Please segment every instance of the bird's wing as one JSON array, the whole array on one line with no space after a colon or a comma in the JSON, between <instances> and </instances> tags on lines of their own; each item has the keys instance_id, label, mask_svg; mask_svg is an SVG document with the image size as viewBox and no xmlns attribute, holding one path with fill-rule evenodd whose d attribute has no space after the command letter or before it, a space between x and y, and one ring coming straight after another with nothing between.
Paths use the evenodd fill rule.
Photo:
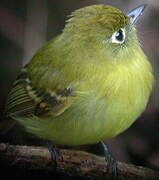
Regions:
<instances>
[{"instance_id":1,"label":"bird's wing","mask_svg":"<svg viewBox=\"0 0 159 180\"><path fill-rule=\"evenodd\" d=\"M35 116L44 117L53 116L57 116L64 112L72 103L72 97L74 96L72 91L71 89L67 87L57 91L58 92L50 92L52 93L47 92L36 85L36 88L32 83L32 81L27 72L27 68L23 68L20 73L13 85L13 87L9 95L6 106L6 116L13 117L22 117Z\"/></svg>"}]
</instances>

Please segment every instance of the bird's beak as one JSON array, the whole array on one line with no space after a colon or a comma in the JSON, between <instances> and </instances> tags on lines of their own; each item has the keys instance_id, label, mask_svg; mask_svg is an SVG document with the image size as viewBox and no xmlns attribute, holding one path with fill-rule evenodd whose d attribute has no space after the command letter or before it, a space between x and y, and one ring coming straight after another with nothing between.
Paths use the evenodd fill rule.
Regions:
<instances>
[{"instance_id":1,"label":"bird's beak","mask_svg":"<svg viewBox=\"0 0 159 180\"><path fill-rule=\"evenodd\" d=\"M128 15L126 16L130 17L130 20L131 24L135 24L139 18L142 14L144 10L147 5L141 5L139 6L126 14Z\"/></svg>"}]
</instances>

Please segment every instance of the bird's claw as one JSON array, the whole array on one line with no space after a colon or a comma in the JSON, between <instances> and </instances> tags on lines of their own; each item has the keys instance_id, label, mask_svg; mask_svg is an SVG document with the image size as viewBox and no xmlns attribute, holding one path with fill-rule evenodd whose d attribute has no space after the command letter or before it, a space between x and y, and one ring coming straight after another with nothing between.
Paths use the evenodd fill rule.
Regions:
<instances>
[{"instance_id":1,"label":"bird's claw","mask_svg":"<svg viewBox=\"0 0 159 180\"><path fill-rule=\"evenodd\" d=\"M109 151L108 147L102 142L101 141L102 146L103 146L105 158L108 163L107 166L107 172L111 175L114 180L116 180L118 176L118 168L116 160L114 159Z\"/></svg>"},{"instance_id":2,"label":"bird's claw","mask_svg":"<svg viewBox=\"0 0 159 180\"><path fill-rule=\"evenodd\" d=\"M110 156L108 160L108 166L107 170L110 175L111 173L111 175L115 180L118 176L118 169L117 162Z\"/></svg>"},{"instance_id":3,"label":"bird's claw","mask_svg":"<svg viewBox=\"0 0 159 180\"><path fill-rule=\"evenodd\" d=\"M60 158L60 153L59 149L55 146L48 144L48 149L51 155L51 159L55 164L55 169L57 169L57 163Z\"/></svg>"}]
</instances>

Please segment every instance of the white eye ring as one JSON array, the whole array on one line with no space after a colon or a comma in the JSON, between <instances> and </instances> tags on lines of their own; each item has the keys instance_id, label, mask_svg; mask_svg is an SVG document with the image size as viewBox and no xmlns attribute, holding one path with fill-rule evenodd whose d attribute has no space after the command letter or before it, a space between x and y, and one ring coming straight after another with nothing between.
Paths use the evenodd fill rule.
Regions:
<instances>
[{"instance_id":1,"label":"white eye ring","mask_svg":"<svg viewBox=\"0 0 159 180\"><path fill-rule=\"evenodd\" d=\"M124 28L121 28L113 34L111 38L111 43L115 43L120 44L124 43L126 35L125 30Z\"/></svg>"}]
</instances>

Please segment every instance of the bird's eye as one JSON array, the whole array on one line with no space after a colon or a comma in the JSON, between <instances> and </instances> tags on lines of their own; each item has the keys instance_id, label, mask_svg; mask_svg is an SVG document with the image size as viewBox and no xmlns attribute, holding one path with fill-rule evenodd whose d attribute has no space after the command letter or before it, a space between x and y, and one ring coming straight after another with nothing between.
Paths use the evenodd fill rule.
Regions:
<instances>
[{"instance_id":1,"label":"bird's eye","mask_svg":"<svg viewBox=\"0 0 159 180\"><path fill-rule=\"evenodd\" d=\"M125 29L122 28L120 29L113 34L111 38L111 42L114 43L122 44L125 40Z\"/></svg>"}]
</instances>

